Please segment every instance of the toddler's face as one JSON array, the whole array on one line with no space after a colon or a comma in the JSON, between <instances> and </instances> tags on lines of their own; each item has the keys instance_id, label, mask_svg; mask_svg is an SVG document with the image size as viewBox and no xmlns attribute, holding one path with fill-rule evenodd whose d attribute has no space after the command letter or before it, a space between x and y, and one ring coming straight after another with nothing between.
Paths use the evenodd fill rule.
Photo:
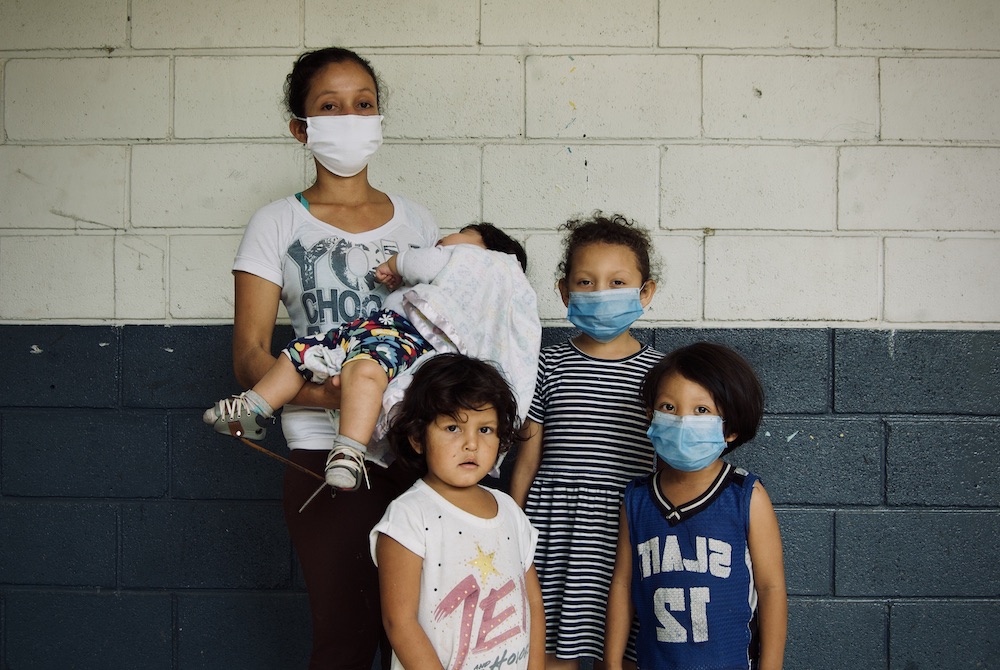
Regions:
<instances>
[{"instance_id":1,"label":"toddler's face","mask_svg":"<svg viewBox=\"0 0 1000 670\"><path fill-rule=\"evenodd\" d=\"M450 234L444 237L438 242L438 246L452 246L460 244L471 244L485 249L486 247L479 232L473 229L463 229L465 230Z\"/></svg>"},{"instance_id":2,"label":"toddler's face","mask_svg":"<svg viewBox=\"0 0 1000 670\"><path fill-rule=\"evenodd\" d=\"M657 391L652 410L679 416L702 415L713 415L722 416L721 411L710 392L703 386L677 373L673 373L661 380ZM732 441L737 436L734 434L726 436L726 442Z\"/></svg>"},{"instance_id":3,"label":"toddler's face","mask_svg":"<svg viewBox=\"0 0 1000 670\"><path fill-rule=\"evenodd\" d=\"M500 444L497 413L492 405L472 410L463 410L455 417L443 414L437 416L433 422L427 426L423 444L411 443L414 449L425 456L428 472L423 480L440 493L455 489L466 488L478 484L489 472L497 461Z\"/></svg>"}]
</instances>

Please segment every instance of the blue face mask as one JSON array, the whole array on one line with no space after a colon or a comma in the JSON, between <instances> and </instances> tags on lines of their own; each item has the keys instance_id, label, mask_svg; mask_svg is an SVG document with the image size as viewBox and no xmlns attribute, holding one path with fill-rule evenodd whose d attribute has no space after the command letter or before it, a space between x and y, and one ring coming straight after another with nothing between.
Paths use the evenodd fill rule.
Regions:
<instances>
[{"instance_id":1,"label":"blue face mask","mask_svg":"<svg viewBox=\"0 0 1000 670\"><path fill-rule=\"evenodd\" d=\"M723 419L716 415L693 415L681 416L655 411L647 434L651 440L657 456L673 468L687 472L692 472L703 469L719 458L727 446L723 432Z\"/></svg>"},{"instance_id":2,"label":"blue face mask","mask_svg":"<svg viewBox=\"0 0 1000 670\"><path fill-rule=\"evenodd\" d=\"M645 312L639 297L641 288L624 288L599 291L569 293L568 320L593 339L599 342L609 342L627 330Z\"/></svg>"}]
</instances>

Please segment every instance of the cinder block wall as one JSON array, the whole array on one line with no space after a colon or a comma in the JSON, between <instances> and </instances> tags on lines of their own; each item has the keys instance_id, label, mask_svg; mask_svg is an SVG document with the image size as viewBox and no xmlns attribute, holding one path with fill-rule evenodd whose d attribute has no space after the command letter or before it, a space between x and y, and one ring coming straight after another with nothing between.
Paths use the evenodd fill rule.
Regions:
<instances>
[{"instance_id":1,"label":"cinder block wall","mask_svg":"<svg viewBox=\"0 0 1000 670\"><path fill-rule=\"evenodd\" d=\"M780 510L792 602L787 668L919 668L1000 666L998 550L1000 437L1000 272L1000 11L991 0L639 0L619 5L588 2L225 0L205 4L179 0L0 1L0 425L0 668L302 667L309 636L304 593L280 515L280 466L240 445L204 432L197 415L209 402L234 390L228 346L232 309L230 264L245 222L255 208L309 184L312 160L289 136L280 104L282 80L300 51L339 43L370 57L386 84L386 143L370 167L373 183L426 203L446 230L477 218L495 221L526 241L548 341L566 337L563 307L553 289L561 220L593 210L622 211L652 230L662 259L660 288L641 335L663 351L700 337L727 342L747 355L763 375L769 398L765 428L735 459L762 474ZM279 431L266 444L282 451Z\"/></svg>"}]
</instances>

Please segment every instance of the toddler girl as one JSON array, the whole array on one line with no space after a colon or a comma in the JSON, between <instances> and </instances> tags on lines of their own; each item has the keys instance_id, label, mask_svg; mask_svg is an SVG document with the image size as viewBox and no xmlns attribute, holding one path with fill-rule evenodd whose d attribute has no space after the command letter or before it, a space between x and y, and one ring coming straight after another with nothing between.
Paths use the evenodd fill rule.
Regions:
<instances>
[{"instance_id":1,"label":"toddler girl","mask_svg":"<svg viewBox=\"0 0 1000 670\"><path fill-rule=\"evenodd\" d=\"M517 422L516 401L502 375L490 364L458 354L438 354L419 367L391 422L389 439L398 461L422 473L422 478L391 504L370 535L371 552L379 570L383 622L393 649L392 668L443 669L503 668L541 670L544 664L544 614L533 559L537 534L510 496L478 484L514 441Z\"/></svg>"},{"instance_id":2,"label":"toddler girl","mask_svg":"<svg viewBox=\"0 0 1000 670\"><path fill-rule=\"evenodd\" d=\"M540 533L536 562L545 605L547 668L577 668L581 657L602 657L608 589L614 564L621 495L628 481L653 469L653 450L646 433L647 418L636 391L646 373L662 355L637 341L628 330L652 299L656 286L651 272L649 235L619 215L605 216L598 212L592 218L568 222L558 286L570 320L583 332L569 341L547 347L541 352L534 399L522 435L527 440L519 447L511 482L511 492Z\"/></svg>"},{"instance_id":3,"label":"toddler girl","mask_svg":"<svg viewBox=\"0 0 1000 670\"><path fill-rule=\"evenodd\" d=\"M787 605L780 534L770 499L756 476L727 463L719 458L754 437L763 412L763 393L753 370L737 353L716 344L697 343L670 353L648 373L641 394L652 422L648 432L662 466L657 472L632 481L626 490L621 514L617 556L610 595L605 660L611 670L621 669L633 616L638 613L637 668L708 668L781 670L786 633Z\"/></svg>"}]
</instances>

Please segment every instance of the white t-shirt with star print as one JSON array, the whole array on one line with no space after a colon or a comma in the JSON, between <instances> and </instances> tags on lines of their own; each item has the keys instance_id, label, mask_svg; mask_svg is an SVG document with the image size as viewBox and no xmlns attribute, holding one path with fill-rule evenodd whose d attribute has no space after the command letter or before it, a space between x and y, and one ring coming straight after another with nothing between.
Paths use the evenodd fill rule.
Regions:
<instances>
[{"instance_id":1,"label":"white t-shirt with star print","mask_svg":"<svg viewBox=\"0 0 1000 670\"><path fill-rule=\"evenodd\" d=\"M383 517L370 533L370 549L374 561L376 541L380 532L390 537L423 559L418 619L446 670L519 670L527 667L530 632L530 614L525 585L525 574L532 565L538 534L511 497L497 490L486 488L497 500L498 512L494 518L485 519L469 514L450 503L419 479L410 489L390 504ZM394 653L392 660L392 669L403 668Z\"/></svg>"}]
</instances>

